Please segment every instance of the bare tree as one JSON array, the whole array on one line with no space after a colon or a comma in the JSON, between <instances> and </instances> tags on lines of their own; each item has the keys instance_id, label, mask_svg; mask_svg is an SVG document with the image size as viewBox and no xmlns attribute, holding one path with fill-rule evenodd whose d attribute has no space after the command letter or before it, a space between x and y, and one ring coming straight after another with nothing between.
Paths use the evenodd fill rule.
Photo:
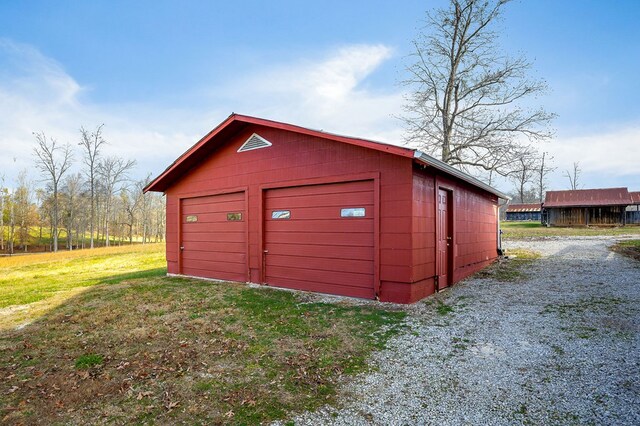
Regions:
<instances>
[{"instance_id":1,"label":"bare tree","mask_svg":"<svg viewBox=\"0 0 640 426\"><path fill-rule=\"evenodd\" d=\"M80 200L82 193L82 176L79 174L71 174L65 178L62 186L61 193L63 197L63 223L67 233L67 250L73 250L73 233L79 214ZM77 240L75 244L79 244Z\"/></svg>"},{"instance_id":2,"label":"bare tree","mask_svg":"<svg viewBox=\"0 0 640 426\"><path fill-rule=\"evenodd\" d=\"M104 233L106 242L106 246L110 246L109 233L109 224L111 209L113 198L120 190L122 185L127 179L127 173L136 165L135 160L125 160L120 157L107 157L99 162L98 167L98 171L104 191L104 197L105 231Z\"/></svg>"},{"instance_id":3,"label":"bare tree","mask_svg":"<svg viewBox=\"0 0 640 426\"><path fill-rule=\"evenodd\" d=\"M548 184L547 180L547 176L557 168L550 165L550 163L553 159L553 157L547 157L547 153L543 152L539 163L539 167L537 171L537 177L538 179L537 184L538 198L540 203L543 203Z\"/></svg>"},{"instance_id":4,"label":"bare tree","mask_svg":"<svg viewBox=\"0 0 640 426\"><path fill-rule=\"evenodd\" d=\"M528 109L522 106L524 100L546 91L545 81L530 79L527 75L532 65L524 57L512 58L500 52L496 42L497 34L493 27L500 17L502 8L509 0L451 0L448 9L437 9L428 13L426 31L413 41L414 51L410 56L414 62L407 69L410 76L402 82L413 91L408 97L403 118L407 128L406 141L447 163L465 169L494 172L507 177L513 170L512 166L522 157L530 158L533 151L530 143L551 138L552 132L547 128L554 115L546 112L542 108Z\"/></svg>"},{"instance_id":5,"label":"bare tree","mask_svg":"<svg viewBox=\"0 0 640 426\"><path fill-rule=\"evenodd\" d=\"M516 187L516 192L520 203L524 203L530 201L527 195L527 184L532 183L537 171L537 166L534 159L529 157L520 157L517 162L517 169L513 171L510 177Z\"/></svg>"},{"instance_id":6,"label":"bare tree","mask_svg":"<svg viewBox=\"0 0 640 426\"><path fill-rule=\"evenodd\" d=\"M570 183L569 189L574 190L578 189L580 185L579 181L582 170L579 166L579 162L574 162L573 165L573 169L572 171L566 170L564 176L568 178Z\"/></svg>"},{"instance_id":7,"label":"bare tree","mask_svg":"<svg viewBox=\"0 0 640 426\"><path fill-rule=\"evenodd\" d=\"M28 249L30 235L29 230L34 221L34 217L36 214L32 200L32 184L28 179L26 170L22 170L19 174L17 179L17 183L13 197L14 220L18 227L18 242L22 249L26 252Z\"/></svg>"},{"instance_id":8,"label":"bare tree","mask_svg":"<svg viewBox=\"0 0 640 426\"><path fill-rule=\"evenodd\" d=\"M9 230L8 234L7 243L9 253L12 254L14 253L15 233L15 223L16 225L15 216L15 212L14 193L8 191L7 201L8 207Z\"/></svg>"},{"instance_id":9,"label":"bare tree","mask_svg":"<svg viewBox=\"0 0 640 426\"><path fill-rule=\"evenodd\" d=\"M145 193L144 189L151 180L151 174L148 174L145 178L136 182L135 186L135 190L140 198L139 207L140 214L141 218L141 224L142 228L141 232L142 238L142 242L144 245L147 241L151 218L150 217L150 212L152 208L152 198L151 200L152 193Z\"/></svg>"},{"instance_id":10,"label":"bare tree","mask_svg":"<svg viewBox=\"0 0 640 426\"><path fill-rule=\"evenodd\" d=\"M140 208L144 196L145 195L138 190L137 184L133 191L125 190L121 191L121 198L123 207L126 214L126 220L122 223L128 227L128 234L129 244L132 244L133 240L133 229L135 222L136 214Z\"/></svg>"},{"instance_id":11,"label":"bare tree","mask_svg":"<svg viewBox=\"0 0 640 426\"><path fill-rule=\"evenodd\" d=\"M101 146L107 142L102 135L102 130L104 123L96 128L94 132L90 132L83 127L80 128L81 138L80 144L84 151L83 161L86 167L85 174L89 183L90 199L91 206L90 207L90 248L94 248L94 231L95 217L96 201L95 197L96 187L97 168L99 163L100 153Z\"/></svg>"},{"instance_id":12,"label":"bare tree","mask_svg":"<svg viewBox=\"0 0 640 426\"><path fill-rule=\"evenodd\" d=\"M4 223L4 217L5 201L4 203L5 196L4 179L4 175L0 175L0 250L4 250L5 243L5 239L4 234L5 234Z\"/></svg>"},{"instance_id":13,"label":"bare tree","mask_svg":"<svg viewBox=\"0 0 640 426\"><path fill-rule=\"evenodd\" d=\"M34 133L37 143L34 149L34 153L36 157L36 167L44 177L53 194L53 235L53 251L58 252L58 217L59 213L58 198L58 191L60 182L62 178L72 165L72 152L69 144L62 146L58 145L56 140L51 137L48 141L43 131L40 133Z\"/></svg>"}]
</instances>

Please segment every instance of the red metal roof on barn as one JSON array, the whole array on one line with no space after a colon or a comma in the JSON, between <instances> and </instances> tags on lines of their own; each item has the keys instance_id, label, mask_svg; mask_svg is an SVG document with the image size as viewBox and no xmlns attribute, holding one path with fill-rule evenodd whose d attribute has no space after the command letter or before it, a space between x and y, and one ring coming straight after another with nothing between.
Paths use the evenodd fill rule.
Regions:
<instances>
[{"instance_id":1,"label":"red metal roof on barn","mask_svg":"<svg viewBox=\"0 0 640 426\"><path fill-rule=\"evenodd\" d=\"M629 192L632 202L632 204L640 204L640 191L635 191L637 192Z\"/></svg>"},{"instance_id":2,"label":"red metal roof on barn","mask_svg":"<svg viewBox=\"0 0 640 426\"><path fill-rule=\"evenodd\" d=\"M506 211L509 212L539 212L541 211L541 207L540 203L527 203L523 204L509 204Z\"/></svg>"},{"instance_id":3,"label":"red metal roof on barn","mask_svg":"<svg viewBox=\"0 0 640 426\"><path fill-rule=\"evenodd\" d=\"M504 199L510 199L508 196L475 178L452 167L420 151L394 145L359 138L349 137L275 121L254 117L236 114L234 113L185 152L162 173L145 187L143 191L164 191L187 170L195 165L203 158L212 152L230 136L235 134L249 125L257 125L289 131L367 148L409 158L439 170L456 177Z\"/></svg>"},{"instance_id":4,"label":"red metal roof on barn","mask_svg":"<svg viewBox=\"0 0 640 426\"><path fill-rule=\"evenodd\" d=\"M563 191L548 191L545 198L544 207L577 207L600 206L625 205L633 204L627 188L603 188L601 189L567 190Z\"/></svg>"}]
</instances>

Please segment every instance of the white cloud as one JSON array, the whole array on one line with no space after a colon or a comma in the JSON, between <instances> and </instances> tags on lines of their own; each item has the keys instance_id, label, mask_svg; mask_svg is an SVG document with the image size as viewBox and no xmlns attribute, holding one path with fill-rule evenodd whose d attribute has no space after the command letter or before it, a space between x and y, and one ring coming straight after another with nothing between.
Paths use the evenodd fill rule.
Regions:
<instances>
[{"instance_id":1,"label":"white cloud","mask_svg":"<svg viewBox=\"0 0 640 426\"><path fill-rule=\"evenodd\" d=\"M23 168L33 170L33 132L42 131L61 142L78 143L80 125L90 128L102 123L109 146L104 152L137 159L139 165L138 178L149 172L158 173L232 111L285 121L335 132L392 142L400 140L401 131L398 121L392 117L401 106L402 96L396 92L376 92L363 87L363 82L391 56L391 49L381 45L358 45L342 47L317 60L305 60L295 63L264 67L249 74L237 76L235 81L224 82L209 99L209 108L205 110L195 108L177 109L169 105L132 104L99 104L88 101L90 89L82 86L56 61L43 55L36 48L0 38L0 146L0 175L4 174L10 181Z\"/></svg>"},{"instance_id":2,"label":"white cloud","mask_svg":"<svg viewBox=\"0 0 640 426\"><path fill-rule=\"evenodd\" d=\"M198 122L204 115L195 116L186 112L152 107L148 105L99 105L83 100L83 94L88 91L67 73L59 63L43 55L33 47L0 38L0 130L0 175L4 175L9 183L22 168L31 171L31 178L39 178L33 171L33 148L35 141L32 132L42 132L62 143L76 144L79 139L79 129L81 125L91 129L105 122L104 133L110 145L104 150L106 155L119 155L136 159L140 165L136 177L141 177L150 171L158 173L198 138L197 132L203 124Z\"/></svg>"},{"instance_id":3,"label":"white cloud","mask_svg":"<svg viewBox=\"0 0 640 426\"><path fill-rule=\"evenodd\" d=\"M147 172L159 173L179 155L233 111L390 143L402 142L402 123L393 117L401 111L403 96L398 88L382 90L369 83L371 76L392 58L393 51L385 45L354 45L341 47L312 59L308 58L285 64L269 64L236 76L234 80L222 82L195 102L200 106L177 108L171 105L122 103L118 104L100 104L89 101L90 89L84 87L65 71L62 65L42 54L32 47L0 38L0 175L4 174L10 182L22 168L33 170L34 131L43 131L63 142L78 143L80 125L90 128L105 122L105 134L110 144L105 153L134 158L140 163L136 177L143 177ZM560 189L566 187L562 173L578 160L583 170L583 181L586 187L621 185L640 190L640 181L637 162L640 157L640 123L632 123L621 128L590 135L561 137L543 148L555 157L556 172L552 179L552 186Z\"/></svg>"},{"instance_id":4,"label":"white cloud","mask_svg":"<svg viewBox=\"0 0 640 426\"><path fill-rule=\"evenodd\" d=\"M238 80L216 90L216 96L223 96L233 107L234 111L262 116L334 132L375 139L387 142L401 142L401 123L392 116L399 113L403 98L399 91L377 91L363 86L367 78L392 56L392 49L383 45L352 45L340 48L315 61L308 60L252 71L249 75L241 76Z\"/></svg>"},{"instance_id":5,"label":"white cloud","mask_svg":"<svg viewBox=\"0 0 640 426\"><path fill-rule=\"evenodd\" d=\"M638 164L640 157L640 124L630 124L617 129L595 134L572 137L560 137L549 146L549 151L554 155L556 164L562 169L571 169L573 162L579 162L584 174L589 173L593 174L604 173L614 176L625 176L638 175L639 171Z\"/></svg>"}]
</instances>

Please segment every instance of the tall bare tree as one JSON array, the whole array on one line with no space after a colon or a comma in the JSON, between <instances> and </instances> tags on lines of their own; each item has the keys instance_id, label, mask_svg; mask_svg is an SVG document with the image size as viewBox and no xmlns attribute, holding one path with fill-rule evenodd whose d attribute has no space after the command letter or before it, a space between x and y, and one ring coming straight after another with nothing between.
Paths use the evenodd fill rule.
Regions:
<instances>
[{"instance_id":1,"label":"tall bare tree","mask_svg":"<svg viewBox=\"0 0 640 426\"><path fill-rule=\"evenodd\" d=\"M524 203L530 201L527 195L527 184L533 183L533 180L538 169L534 159L530 157L522 157L517 160L517 169L512 172L510 176L516 187L517 197L520 203Z\"/></svg>"},{"instance_id":2,"label":"tall bare tree","mask_svg":"<svg viewBox=\"0 0 640 426\"><path fill-rule=\"evenodd\" d=\"M138 191L136 186L131 191L127 189L121 192L121 199L122 205L126 214L123 223L128 229L128 234L129 244L132 244L133 240L133 229L136 219L136 215L140 208L144 195L144 194Z\"/></svg>"},{"instance_id":3,"label":"tall bare tree","mask_svg":"<svg viewBox=\"0 0 640 426\"><path fill-rule=\"evenodd\" d=\"M522 157L530 157L532 152L531 143L550 138L552 134L548 126L554 115L541 108L528 109L523 105L528 99L547 90L545 81L528 78L531 63L523 57L512 58L501 52L496 43L498 35L494 28L501 15L503 6L511 0L451 0L448 8L435 10L427 14L427 27L413 42L412 64L407 68L409 76L403 82L412 92L407 99L403 118L407 128L406 141L447 163L465 169L496 173L506 176L519 167L517 160Z\"/></svg>"},{"instance_id":4,"label":"tall bare tree","mask_svg":"<svg viewBox=\"0 0 640 426\"><path fill-rule=\"evenodd\" d=\"M141 218L141 228L142 242L144 245L147 241L150 222L150 213L152 206L152 201L151 197L152 193L145 193L144 189L151 180L151 174L148 174L144 179L140 180L135 183L135 190L140 199L139 206L139 210Z\"/></svg>"},{"instance_id":5,"label":"tall bare tree","mask_svg":"<svg viewBox=\"0 0 640 426\"><path fill-rule=\"evenodd\" d=\"M67 250L73 250L73 233L79 214L78 210L81 208L80 201L82 190L82 184L83 182L82 175L78 173L69 175L64 179L61 191L63 198L63 223L67 233ZM80 243L76 240L76 244Z\"/></svg>"},{"instance_id":6,"label":"tall bare tree","mask_svg":"<svg viewBox=\"0 0 640 426\"><path fill-rule=\"evenodd\" d=\"M579 181L582 171L579 165L579 162L574 162L572 171L568 170L565 170L564 176L568 178L570 184L569 189L574 190L579 189L580 185Z\"/></svg>"},{"instance_id":7,"label":"tall bare tree","mask_svg":"<svg viewBox=\"0 0 640 426\"><path fill-rule=\"evenodd\" d=\"M17 183L13 197L14 218L15 223L18 227L18 233L17 235L19 244L25 252L28 250L30 236L29 231L32 225L35 221L36 212L32 200L32 185L27 176L27 171L24 170L19 173L16 184Z\"/></svg>"},{"instance_id":8,"label":"tall bare tree","mask_svg":"<svg viewBox=\"0 0 640 426\"><path fill-rule=\"evenodd\" d=\"M4 175L0 175L0 250L4 250L5 240L4 233L5 235L4 224L4 217L5 201L6 191L4 187Z\"/></svg>"},{"instance_id":9,"label":"tall bare tree","mask_svg":"<svg viewBox=\"0 0 640 426\"><path fill-rule=\"evenodd\" d=\"M106 246L110 246L109 233L109 223L113 198L120 190L122 185L128 178L127 174L136 164L135 160L126 160L120 157L108 157L101 160L98 165L98 173L100 177L102 187L104 191L104 195L105 233Z\"/></svg>"},{"instance_id":10,"label":"tall bare tree","mask_svg":"<svg viewBox=\"0 0 640 426\"><path fill-rule=\"evenodd\" d=\"M60 146L55 139L51 138L47 139L43 131L40 133L34 133L37 144L34 149L34 153L36 157L36 166L44 178L53 193L53 222L52 226L53 230L53 251L58 252L58 217L59 213L58 198L59 183L72 164L72 152L69 144Z\"/></svg>"},{"instance_id":11,"label":"tall bare tree","mask_svg":"<svg viewBox=\"0 0 640 426\"><path fill-rule=\"evenodd\" d=\"M552 160L553 162L553 157L549 157L546 152L542 152L537 172L537 189L539 202L543 204L548 184L547 180L547 176L557 169L551 165Z\"/></svg>"},{"instance_id":12,"label":"tall bare tree","mask_svg":"<svg viewBox=\"0 0 640 426\"><path fill-rule=\"evenodd\" d=\"M90 248L94 248L94 231L96 203L96 196L95 198L96 186L97 169L100 159L100 149L106 142L102 135L102 131L104 123L95 129L94 131L90 132L83 127L80 128L81 138L79 145L82 146L84 153L83 161L86 167L85 172L89 185L90 197L90 241Z\"/></svg>"},{"instance_id":13,"label":"tall bare tree","mask_svg":"<svg viewBox=\"0 0 640 426\"><path fill-rule=\"evenodd\" d=\"M15 208L14 197L15 193L8 191L7 201L8 207L8 214L9 226L7 242L7 247L10 254L14 254L15 232L15 227L16 223L15 216Z\"/></svg>"}]
</instances>

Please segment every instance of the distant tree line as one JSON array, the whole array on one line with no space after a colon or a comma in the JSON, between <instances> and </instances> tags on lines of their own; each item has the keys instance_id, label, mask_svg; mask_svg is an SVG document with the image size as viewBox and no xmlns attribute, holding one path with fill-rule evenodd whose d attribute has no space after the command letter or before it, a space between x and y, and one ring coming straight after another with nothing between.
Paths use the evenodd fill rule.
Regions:
<instances>
[{"instance_id":1,"label":"distant tree line","mask_svg":"<svg viewBox=\"0 0 640 426\"><path fill-rule=\"evenodd\" d=\"M34 133L35 145L33 152L34 170L39 171L39 180L31 181L25 170L19 173L12 188L6 183L7 176L0 176L0 252L10 253L36 251L57 251L62 248L69 250L124 244L156 242L164 240L166 220L164 198L160 193L144 193L143 189L150 180L151 174L140 180L132 179L131 173L136 165L136 161L116 156L105 156L102 151L106 143L101 125L90 131L81 127L77 147L68 144L60 144L57 140L42 133Z\"/></svg>"}]
</instances>

